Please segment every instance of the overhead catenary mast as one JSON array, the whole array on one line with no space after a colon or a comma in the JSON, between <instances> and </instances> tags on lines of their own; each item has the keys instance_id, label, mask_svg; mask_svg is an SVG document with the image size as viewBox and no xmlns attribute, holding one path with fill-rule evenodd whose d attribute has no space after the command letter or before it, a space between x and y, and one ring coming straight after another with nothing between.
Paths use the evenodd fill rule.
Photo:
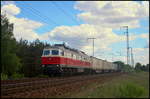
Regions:
<instances>
[{"instance_id":1,"label":"overhead catenary mast","mask_svg":"<svg viewBox=\"0 0 150 99\"><path fill-rule=\"evenodd\" d=\"M129 66L129 37L128 30L128 26L124 26L122 27L126 29L126 33L125 31L127 38L127 63Z\"/></svg>"},{"instance_id":2,"label":"overhead catenary mast","mask_svg":"<svg viewBox=\"0 0 150 99\"><path fill-rule=\"evenodd\" d=\"M134 63L133 52L132 47L130 47L131 51L131 65L134 69Z\"/></svg>"}]
</instances>

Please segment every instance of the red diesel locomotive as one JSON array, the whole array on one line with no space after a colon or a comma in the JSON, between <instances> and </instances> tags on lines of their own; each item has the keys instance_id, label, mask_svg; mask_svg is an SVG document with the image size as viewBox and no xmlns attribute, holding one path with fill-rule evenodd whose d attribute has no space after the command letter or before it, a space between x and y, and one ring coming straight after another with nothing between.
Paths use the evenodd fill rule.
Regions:
<instances>
[{"instance_id":1,"label":"red diesel locomotive","mask_svg":"<svg viewBox=\"0 0 150 99\"><path fill-rule=\"evenodd\" d=\"M86 73L96 73L97 70L99 72L104 71L105 68L97 68L97 64L99 61L99 63L102 61L98 60L95 66L93 62L94 58L89 56L83 52L78 50L67 47L63 44L55 44L55 45L50 47L44 48L42 58L42 66L44 69L44 73L49 75L60 74L69 74ZM116 68L106 69L109 70L115 70L117 69L115 65L113 64L108 67L114 67ZM104 66L107 67L109 66ZM95 67L96 66L96 69Z\"/></svg>"}]
</instances>

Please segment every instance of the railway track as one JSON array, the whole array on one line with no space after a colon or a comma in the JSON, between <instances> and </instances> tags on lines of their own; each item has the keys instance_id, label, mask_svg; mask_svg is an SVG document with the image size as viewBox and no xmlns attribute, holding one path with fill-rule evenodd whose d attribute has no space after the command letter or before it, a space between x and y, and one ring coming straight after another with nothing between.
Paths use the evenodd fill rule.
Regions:
<instances>
[{"instance_id":1,"label":"railway track","mask_svg":"<svg viewBox=\"0 0 150 99\"><path fill-rule=\"evenodd\" d=\"M23 79L23 81L19 81L15 83L16 82L10 83L11 82L7 83L2 83L1 86L1 95L2 97L5 96L3 97L7 96L11 96L15 94L29 92L35 90L47 88L62 86L62 85L69 84L77 83L90 80L99 79L103 80L105 78L110 77L108 76L112 76L121 75L123 73L109 73L111 74L106 74L90 75L77 76L73 77L67 77L61 78L63 77L58 78L57 76L57 78L53 78L45 79L44 78L37 80L39 79L33 80L34 81L27 79L29 80L24 81ZM100 78L104 78L102 79Z\"/></svg>"}]
</instances>

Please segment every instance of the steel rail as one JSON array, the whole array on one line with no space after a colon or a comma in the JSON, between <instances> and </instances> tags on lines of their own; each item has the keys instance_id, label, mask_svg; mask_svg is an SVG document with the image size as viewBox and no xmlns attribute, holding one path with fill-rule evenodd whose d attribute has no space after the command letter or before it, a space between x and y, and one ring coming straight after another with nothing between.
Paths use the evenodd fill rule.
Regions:
<instances>
[{"instance_id":1,"label":"steel rail","mask_svg":"<svg viewBox=\"0 0 150 99\"><path fill-rule=\"evenodd\" d=\"M9 95L14 94L18 92L21 93L19 92L24 92L32 90L34 90L46 87L51 87L60 86L66 84L80 82L87 80L96 79L99 77L103 77L107 75L106 74L102 75L102 74L100 75L92 75L84 76L80 76L76 77L78 76L71 78L73 77L68 78L54 79L39 81L27 82L22 83L10 84L2 85L1 88L1 95ZM110 73L108 76L111 75Z\"/></svg>"}]
</instances>

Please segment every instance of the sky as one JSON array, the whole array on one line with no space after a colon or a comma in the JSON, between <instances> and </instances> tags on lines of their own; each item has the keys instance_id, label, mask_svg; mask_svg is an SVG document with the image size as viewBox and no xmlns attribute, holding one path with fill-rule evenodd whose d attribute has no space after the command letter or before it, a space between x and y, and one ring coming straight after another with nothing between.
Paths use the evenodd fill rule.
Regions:
<instances>
[{"instance_id":1,"label":"sky","mask_svg":"<svg viewBox=\"0 0 150 99\"><path fill-rule=\"evenodd\" d=\"M6 15L11 23L14 23L14 28L13 32L16 40L20 40L21 38L26 40L33 41L37 38L43 42L46 42L52 44L61 43L65 42L69 46L76 49L84 51L87 55L92 55L93 52L92 47L92 40L86 40L92 37L96 38L94 41L94 56L98 58L110 61L122 61L126 63L126 29L122 26L128 26L129 40L129 45L133 50L134 63L139 62L143 64L149 64L149 1L1 1L1 13Z\"/></svg>"}]
</instances>

